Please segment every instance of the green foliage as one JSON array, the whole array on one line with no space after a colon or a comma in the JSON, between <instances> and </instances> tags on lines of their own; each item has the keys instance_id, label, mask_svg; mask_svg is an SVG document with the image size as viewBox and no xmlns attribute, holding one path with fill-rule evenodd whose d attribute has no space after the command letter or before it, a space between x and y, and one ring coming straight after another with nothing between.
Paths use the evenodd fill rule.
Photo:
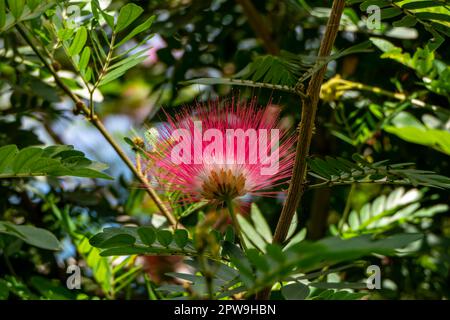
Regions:
<instances>
[{"instance_id":1,"label":"green foliage","mask_svg":"<svg viewBox=\"0 0 450 320\"><path fill-rule=\"evenodd\" d=\"M144 10L140 7L131 3L121 7L115 23L113 17L100 8L98 1L93 1L94 19L90 24L86 23L81 25L74 25L65 24L61 25L55 30L58 43L60 43L72 61L72 63L82 78L92 100L95 90L112 82L123 76L127 71L144 61L147 57L146 53L149 49L141 47L153 36L148 35L138 43L126 48L125 50L122 49L130 40L144 32L148 31L156 16L152 16L132 29L131 31L125 34L126 30L141 16ZM109 37L101 27L103 19L113 29L112 33Z\"/></svg>"},{"instance_id":2,"label":"green foliage","mask_svg":"<svg viewBox=\"0 0 450 320\"><path fill-rule=\"evenodd\" d=\"M396 21L391 23L396 27L413 27L417 23L421 24L436 37L450 36L450 30L448 24L450 21L450 9L439 0L425 1L408 0L404 1L398 0L348 0L347 3L352 4L360 3L360 11L366 11L371 5L375 5L381 8L380 15L382 20L396 18Z\"/></svg>"},{"instance_id":3,"label":"green foliage","mask_svg":"<svg viewBox=\"0 0 450 320\"><path fill-rule=\"evenodd\" d=\"M384 130L406 141L430 147L445 154L450 155L450 131L445 130L445 124L438 119L430 115L423 117L426 122L425 125L423 124L411 114L405 112L401 112L391 120L391 124L384 126Z\"/></svg>"},{"instance_id":4,"label":"green foliage","mask_svg":"<svg viewBox=\"0 0 450 320\"><path fill-rule=\"evenodd\" d=\"M358 211L352 210L349 215L348 221L344 221L342 229L342 236L346 237L350 237L366 233L372 234L385 232L399 225L407 222L412 223L420 222L424 218L430 218L439 213L448 211L448 206L444 204L435 205L428 208L421 208L419 202L422 198L422 193L416 189L412 189L406 192L404 188L397 188L388 195L382 195L376 198L373 202L364 204L362 208Z\"/></svg>"},{"instance_id":5,"label":"green foliage","mask_svg":"<svg viewBox=\"0 0 450 320\"><path fill-rule=\"evenodd\" d=\"M43 0L39 1L33 0L0 0L0 32L5 32L12 28L18 23L19 23L35 19L41 15L46 11L56 5L56 1L52 0ZM6 10L7 7L10 10Z\"/></svg>"},{"instance_id":6,"label":"green foliage","mask_svg":"<svg viewBox=\"0 0 450 320\"><path fill-rule=\"evenodd\" d=\"M371 38L371 40L378 48L384 52L381 56L381 58L392 59L414 70L419 77L423 78L424 84L428 89L434 92L448 97L450 91L448 87L448 80L450 72L450 66L446 65L441 61L435 58L434 51L437 46L432 43L428 43L423 49L418 47L412 57L409 53L404 53L401 48L394 46L393 44L386 40L378 38Z\"/></svg>"},{"instance_id":7,"label":"green foliage","mask_svg":"<svg viewBox=\"0 0 450 320\"><path fill-rule=\"evenodd\" d=\"M421 239L421 235L413 234L402 234L382 239L374 240L369 236L362 236L344 240L337 238L328 238L315 242L304 241L293 246L284 251L277 245L268 245L266 248L266 254L262 254L254 249L249 249L246 256L240 249L233 244L229 243L224 243L224 253L229 257L231 261L239 270L241 279L248 291L253 292L263 288L270 284L284 280L288 277L300 273L307 273L348 261L354 261L360 258L374 253L386 255L391 255L395 253L395 249L401 248L415 241ZM323 275L320 272L317 276Z\"/></svg>"},{"instance_id":8,"label":"green foliage","mask_svg":"<svg viewBox=\"0 0 450 320\"><path fill-rule=\"evenodd\" d=\"M315 73L331 61L359 52L367 52L370 46L370 42L363 42L334 54L329 57L319 59L302 55L298 55L285 51L281 52L280 56L274 56L270 55L258 56L247 66L232 78L202 78L185 81L186 84L203 84L207 85L222 84L244 86L259 88L265 88L293 93L300 94L298 85L310 78Z\"/></svg>"},{"instance_id":9,"label":"green foliage","mask_svg":"<svg viewBox=\"0 0 450 320\"><path fill-rule=\"evenodd\" d=\"M350 292L343 290L332 290L328 289L314 295L311 299L314 300L358 300L362 298L363 297L367 296L367 294L362 292L360 293L354 292Z\"/></svg>"},{"instance_id":10,"label":"green foliage","mask_svg":"<svg viewBox=\"0 0 450 320\"><path fill-rule=\"evenodd\" d=\"M240 215L237 216L238 222L243 233L244 239L248 248L255 248L262 252L265 252L266 246L272 242L273 235L267 222L256 204L252 204L250 216L251 222L242 216ZM307 230L303 229L296 233L295 232L297 228L297 218L295 216L288 231L287 238L289 241L286 248L300 242L305 239Z\"/></svg>"},{"instance_id":11,"label":"green foliage","mask_svg":"<svg viewBox=\"0 0 450 320\"><path fill-rule=\"evenodd\" d=\"M124 255L142 254L153 255L178 255L195 256L199 254L195 248L192 240L187 238L185 232L177 230L175 234L167 230L160 230L149 227L143 227L139 228L131 227L125 227L123 228L105 228L102 232L97 234L93 237L89 241L92 246L102 249L101 256Z\"/></svg>"},{"instance_id":12,"label":"green foliage","mask_svg":"<svg viewBox=\"0 0 450 320\"><path fill-rule=\"evenodd\" d=\"M0 0L0 209L0 299L252 299L259 290L270 287L273 298L318 300L389 299L449 299L449 210L447 202L450 179L437 173L448 173L450 149L449 118L450 69L446 50L450 28L448 3L441 0L349 0L330 57L316 57L332 1L317 4L313 1L251 1L264 24L256 28L240 3L232 1L180 1L169 4L163 1L150 1L141 6L129 0L112 1L88 0L72 1ZM153 129L145 131L145 148L126 137L129 148L122 153L123 127L133 123L132 135L140 135L140 126L157 126L181 104L193 105L210 97L230 97L230 86L242 86L241 97L256 96L258 104L281 108L281 128L294 131L300 121L308 80L327 64L327 70L319 102L310 153L318 156L309 159L305 192L283 243L272 244L284 197L275 198L246 195L243 200L252 202L236 216L246 244L242 248L225 208L217 208L204 201L186 201L182 192L164 193L150 175L149 146L156 146ZM171 228L142 184L145 180L134 181L119 161L129 156L127 167L141 171L182 228ZM366 291L364 267L369 263L382 265L383 290ZM82 268L82 290L67 290L66 266L75 263ZM370 5L381 7L381 28L369 28ZM79 126L76 115L80 114L102 132L113 130L106 141L90 126ZM109 163L111 177L103 172L107 166L90 160L79 149ZM109 142L119 154L111 154ZM344 186L330 190L319 189L333 186ZM155 47L149 52L152 35ZM41 175L46 179L27 179ZM66 176L93 178L72 179Z\"/></svg>"},{"instance_id":13,"label":"green foliage","mask_svg":"<svg viewBox=\"0 0 450 320\"><path fill-rule=\"evenodd\" d=\"M213 278L207 281L204 276L193 274L174 272L167 274L171 277L187 281L190 285L188 290L192 290L197 298L208 297L208 291L213 290L212 298L217 299L222 299L231 297L236 294L241 293L245 289L239 282L239 271L225 264L214 261L207 261L207 267L209 272ZM156 291L165 292L171 295L176 296L182 295L187 297L188 293L184 286L172 284L167 284L159 287ZM200 272L202 270L202 266L198 261L188 259L185 263L196 271Z\"/></svg>"},{"instance_id":14,"label":"green foliage","mask_svg":"<svg viewBox=\"0 0 450 320\"><path fill-rule=\"evenodd\" d=\"M94 178L111 179L111 177L101 172L107 166L87 159L82 152L74 150L72 146L58 145L60 146L51 146L43 148L37 147L28 147L19 151L16 145L7 145L0 148L0 178L11 178L41 176L70 176Z\"/></svg>"},{"instance_id":15,"label":"green foliage","mask_svg":"<svg viewBox=\"0 0 450 320\"><path fill-rule=\"evenodd\" d=\"M435 173L431 171L412 169L408 168L414 163L409 163L389 164L388 160L379 161L371 164L359 155L355 154L353 157L353 162L339 157L338 158L328 157L324 159L316 158L309 159L308 163L311 170L309 174L324 182L309 187L314 188L324 186L328 186L358 183L367 183L396 184L418 186L426 186L438 188L450 188L450 178Z\"/></svg>"}]
</instances>

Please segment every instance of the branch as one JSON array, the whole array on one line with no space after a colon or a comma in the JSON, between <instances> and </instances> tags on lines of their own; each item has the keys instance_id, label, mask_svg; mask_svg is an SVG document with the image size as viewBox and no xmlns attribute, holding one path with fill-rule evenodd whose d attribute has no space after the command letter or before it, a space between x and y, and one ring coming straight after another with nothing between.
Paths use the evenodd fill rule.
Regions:
<instances>
[{"instance_id":1,"label":"branch","mask_svg":"<svg viewBox=\"0 0 450 320\"><path fill-rule=\"evenodd\" d=\"M375 180L362 181L354 180L349 180L347 181L327 181L311 185L307 185L305 188L305 191L316 189L325 188L330 188L336 186L348 185L365 184L394 185L411 185L411 182L403 180L383 180L379 181Z\"/></svg>"},{"instance_id":2,"label":"branch","mask_svg":"<svg viewBox=\"0 0 450 320\"><path fill-rule=\"evenodd\" d=\"M289 187L287 197L280 216L278 222L273 239L273 243L282 243L285 239L293 217L305 190L305 181L307 162L314 124L321 87L326 70L327 64L325 64L320 70L312 75L306 94L306 97L302 97L302 112L301 121L299 125L299 137L297 142L296 153L291 181ZM323 40L322 41L319 52L319 59L330 55L339 27L340 20L345 4L345 0L334 0L333 4ZM256 294L256 300L267 300L270 294L271 288L266 288Z\"/></svg>"},{"instance_id":3,"label":"branch","mask_svg":"<svg viewBox=\"0 0 450 320\"><path fill-rule=\"evenodd\" d=\"M90 109L86 105L76 94L72 92L70 88L66 86L52 66L50 65L42 54L34 44L20 23L17 23L16 27L18 31L52 75L53 75L55 82L60 89L66 93L75 104L76 111L84 114L91 123L97 128L112 147L133 173L138 180L143 184L148 194L155 203L161 212L168 220L171 225L175 227L177 226L182 227L175 218L159 197L154 189L150 185L146 177L140 172L136 168L133 163L109 133L104 125L98 117L92 114Z\"/></svg>"},{"instance_id":4,"label":"branch","mask_svg":"<svg viewBox=\"0 0 450 320\"><path fill-rule=\"evenodd\" d=\"M302 112L301 121L299 127L299 136L297 144L294 165L291 182L288 191L287 198L284 205L278 222L273 240L274 243L282 243L285 239L294 214L299 204L305 190L303 186L305 181L307 162L312 136L319 98L320 91L326 70L326 64L319 71L312 76L306 93L308 97L302 99ZM322 41L319 52L319 59L330 55L333 45L339 29L340 20L345 4L345 0L334 0L333 4L323 40Z\"/></svg>"},{"instance_id":5,"label":"branch","mask_svg":"<svg viewBox=\"0 0 450 320\"><path fill-rule=\"evenodd\" d=\"M256 82L252 80L248 80L229 78L197 78L192 80L182 81L181 84L197 84L210 85L221 84L233 86L233 85L238 86L245 86L249 87L262 88L276 90L298 95L303 98L307 97L303 92L296 87L291 87L287 85L280 85L268 83L260 82Z\"/></svg>"}]
</instances>

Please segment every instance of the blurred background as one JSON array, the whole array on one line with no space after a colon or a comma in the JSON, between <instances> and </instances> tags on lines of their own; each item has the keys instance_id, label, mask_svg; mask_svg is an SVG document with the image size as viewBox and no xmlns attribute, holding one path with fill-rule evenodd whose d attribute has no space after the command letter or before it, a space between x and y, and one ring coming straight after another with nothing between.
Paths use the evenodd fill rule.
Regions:
<instances>
[{"instance_id":1,"label":"blurred background","mask_svg":"<svg viewBox=\"0 0 450 320\"><path fill-rule=\"evenodd\" d=\"M264 57L295 57L303 63L305 70L314 62L332 1L279 0L169 0L165 1L130 1L146 9L141 20L156 15L153 26L134 40L136 44L151 33L155 35L135 49L146 49L147 58L120 78L97 90L94 97L97 113L118 142L133 158L133 152L123 137L143 136L145 131L165 119L164 111L172 115L184 106L219 97L256 97L260 105L272 104L281 110L283 127L294 131L300 119L301 103L296 95L268 89L221 85L187 84L183 81L202 77L227 78L240 73L244 79L252 64ZM105 265L99 270L99 258L89 260L85 250L86 243L72 241L67 230L83 234L93 234L103 227L127 223L144 224L151 220L161 220L156 207L132 177L131 173L98 131L80 116L73 115L71 101L59 99L58 93L38 77L31 67L24 66L4 55L0 55L0 146L16 143L20 148L31 145L68 144L85 153L89 158L109 165L108 173L117 178L113 181L71 178L38 178L27 184L20 181L0 182L0 209L4 220L25 221L50 229L64 241L64 250L53 259L50 253L30 249L11 256L15 272L33 280L26 285L16 282L15 297L41 295L77 298L73 292L55 290L48 279L64 278L64 266L71 261L81 261L93 271L83 280L88 289L77 297L104 296L107 291L111 297L144 296L144 284L132 283L133 291L112 289L110 266ZM369 86L368 90L349 89L340 91L329 82L330 90L322 93L311 152L315 156L339 156L349 158L354 152L374 161L390 159L392 163L413 162L419 167L449 175L450 138L443 133L440 145L424 141L426 133L415 135L401 130L404 126L437 130L449 133L449 42L446 38L444 43L432 53L431 62L422 56L420 61L433 65L422 72L415 66L411 67L394 60L381 57L382 51L374 45L370 52L352 53L329 63L326 81L339 77ZM395 225L397 229L426 232L427 240L415 258L383 259L383 289L375 294L375 298L449 299L450 291L450 214L446 207L432 218L422 219L417 223ZM396 187L370 185L309 191L298 211L299 229L308 228L307 238L319 239L331 234L330 228L338 223L344 212L358 211L381 195L389 195ZM387 40L412 56L433 37L421 23L411 27L393 27L389 22L382 22L379 30L367 28L367 14L356 4L346 8L334 53L376 37ZM450 198L447 191L419 187L410 203L417 203L426 208L439 204L448 204ZM280 211L282 199L255 199L273 231ZM178 268L178 260L141 261L145 269L150 263L155 281L164 281L163 272ZM376 86L392 93L401 92L440 109L418 108L408 100L401 100L370 90ZM23 42L15 33L1 35L0 47ZM114 11L128 2L121 1L99 1L104 8ZM73 70L62 54L58 61L70 79ZM2 260L0 268L8 283L13 283L11 271ZM292 84L291 74L280 73L283 83ZM67 215L70 219L69 226L63 226L58 216ZM186 217L184 224L195 224L196 215ZM425 82L423 73L427 74L430 82ZM449 10L443 5L435 10ZM86 94L81 87L80 95Z\"/></svg>"}]
</instances>

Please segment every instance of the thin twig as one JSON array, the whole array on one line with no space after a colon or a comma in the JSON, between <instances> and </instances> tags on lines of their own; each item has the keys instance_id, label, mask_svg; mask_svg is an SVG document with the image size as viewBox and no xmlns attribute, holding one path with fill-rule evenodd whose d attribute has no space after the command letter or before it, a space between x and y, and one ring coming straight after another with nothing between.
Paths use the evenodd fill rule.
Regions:
<instances>
[{"instance_id":1,"label":"thin twig","mask_svg":"<svg viewBox=\"0 0 450 320\"><path fill-rule=\"evenodd\" d=\"M61 79L53 68L34 44L20 23L16 25L18 31L27 43L32 49L45 66L53 76L55 82L60 89L66 93L75 104L76 111L83 113L86 117L100 132L133 173L138 180L142 183L150 197L155 203L161 212L168 220L171 225L177 227L183 227L172 214L159 197L154 189L150 185L146 178L142 173L138 171L133 163L109 133L103 123L96 115L92 115L88 106L69 88L66 85Z\"/></svg>"}]
</instances>

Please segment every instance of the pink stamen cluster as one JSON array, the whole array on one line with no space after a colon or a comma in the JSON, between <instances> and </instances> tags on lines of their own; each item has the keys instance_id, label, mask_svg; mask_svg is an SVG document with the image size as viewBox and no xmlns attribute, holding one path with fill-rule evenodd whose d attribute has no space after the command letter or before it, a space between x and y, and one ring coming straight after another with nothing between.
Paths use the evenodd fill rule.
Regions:
<instances>
[{"instance_id":1,"label":"pink stamen cluster","mask_svg":"<svg viewBox=\"0 0 450 320\"><path fill-rule=\"evenodd\" d=\"M233 98L228 101L215 100L204 103L198 103L193 107L185 109L174 116L167 116L168 120L158 129L159 137L148 153L149 158L148 169L149 175L167 192L179 191L184 195L183 200L193 202L205 200L211 203L219 204L236 199L247 201L253 196L274 196L280 193L276 188L284 184L291 174L294 160L294 152L295 136L280 128L279 119L279 108L269 104L264 108L259 108L256 104L256 100L246 101L237 101ZM205 140L189 139L183 143L188 146L187 152L195 157L195 161L187 163L180 163L174 160L173 153L182 139L173 139L174 134L181 130L193 137L212 129L226 137L227 133L232 129L244 132L252 129L257 132L269 132L268 138L264 140L258 136L255 142L248 137L239 149L237 141L233 146L233 150L227 150L228 146L226 138L217 141L213 138ZM270 174L263 174L269 164L255 147L255 143L269 155L277 154L277 160L276 170ZM208 161L198 161L207 149L211 152L211 143L219 144L222 150L214 152ZM270 133L275 129L279 133L275 136L271 137Z\"/></svg>"}]
</instances>

